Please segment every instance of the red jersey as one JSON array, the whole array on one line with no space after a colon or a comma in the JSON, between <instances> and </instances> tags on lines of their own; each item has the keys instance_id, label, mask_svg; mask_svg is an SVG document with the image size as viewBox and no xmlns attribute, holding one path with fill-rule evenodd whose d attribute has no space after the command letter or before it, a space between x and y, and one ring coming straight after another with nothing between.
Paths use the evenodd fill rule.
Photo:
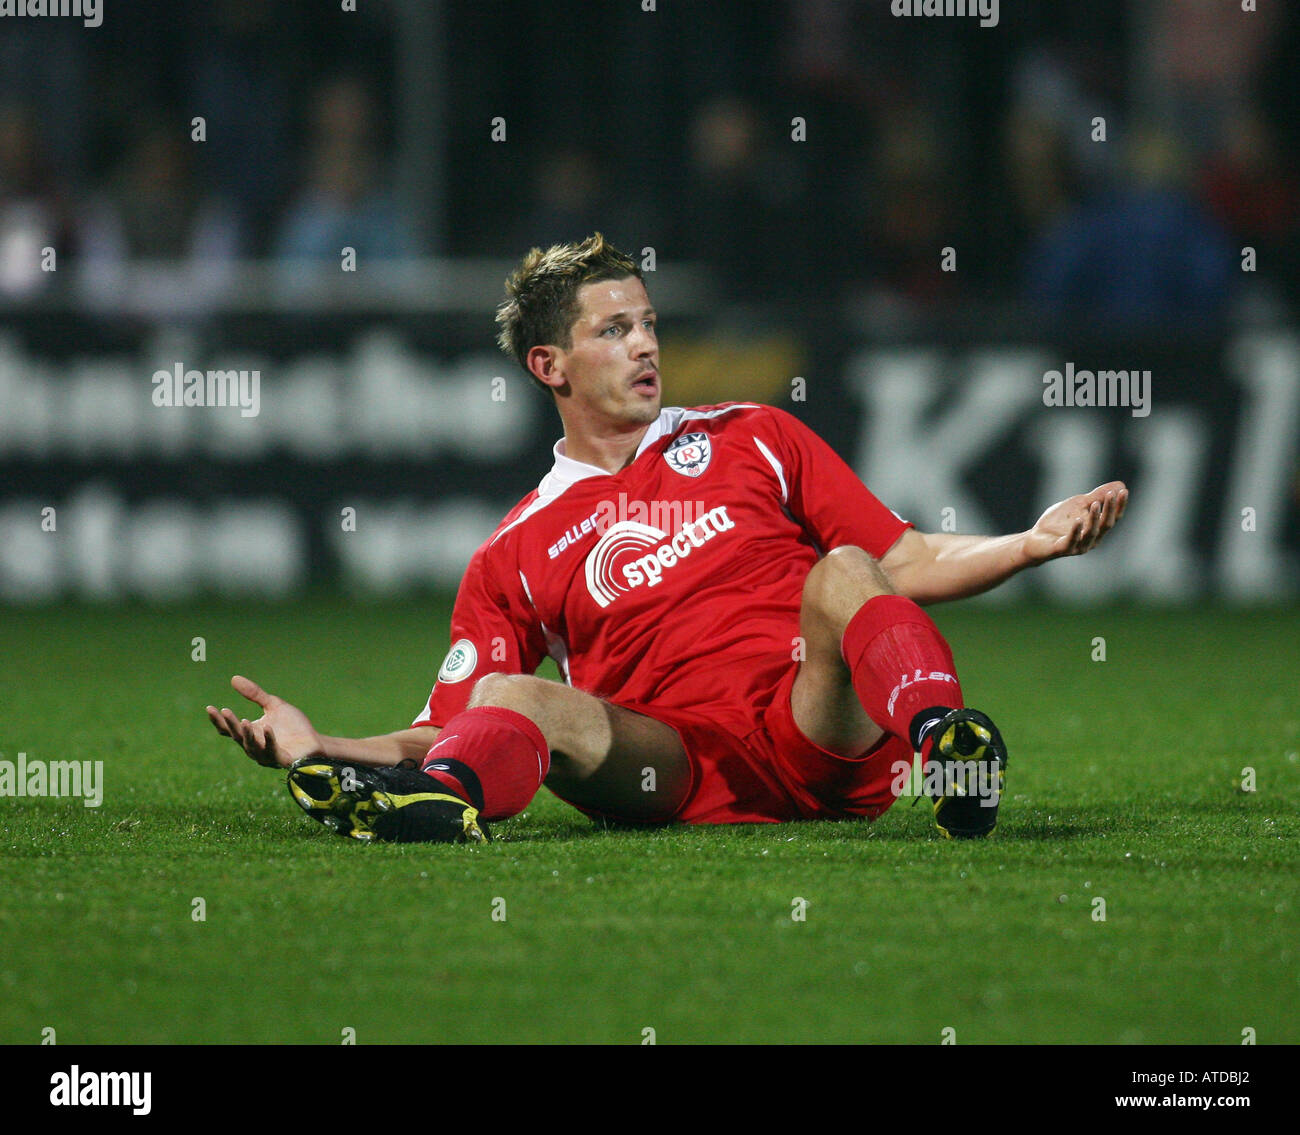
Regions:
<instances>
[{"instance_id":1,"label":"red jersey","mask_svg":"<svg viewBox=\"0 0 1300 1135\"><path fill-rule=\"evenodd\" d=\"M472 558L459 588L451 622L451 646L427 704L413 725L441 725L464 708L475 680L490 672L532 674L549 653L570 685L618 704L693 710L742 735L752 729L752 708L797 659L801 594L807 572L822 555L840 545L856 545L880 559L910 525L878 500L829 446L788 412L759 404L727 403L715 407L665 408L647 430L630 465L614 474L565 457L563 438L554 446L555 465L536 490L515 506Z\"/></svg>"}]
</instances>

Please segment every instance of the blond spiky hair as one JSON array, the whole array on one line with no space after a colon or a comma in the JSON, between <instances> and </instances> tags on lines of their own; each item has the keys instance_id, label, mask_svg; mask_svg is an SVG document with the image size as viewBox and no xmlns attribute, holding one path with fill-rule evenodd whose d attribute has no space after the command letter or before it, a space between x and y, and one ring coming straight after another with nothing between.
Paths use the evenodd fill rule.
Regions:
<instances>
[{"instance_id":1,"label":"blond spiky hair","mask_svg":"<svg viewBox=\"0 0 1300 1135\"><path fill-rule=\"evenodd\" d=\"M572 346L572 329L581 312L577 293L583 284L632 276L642 279L642 273L633 259L610 244L599 231L582 241L553 245L544 251L537 247L531 249L505 283L507 297L497 308L496 321L500 328L497 338L499 348L544 387L528 370L526 360L529 350L536 345L556 345L567 350Z\"/></svg>"}]
</instances>

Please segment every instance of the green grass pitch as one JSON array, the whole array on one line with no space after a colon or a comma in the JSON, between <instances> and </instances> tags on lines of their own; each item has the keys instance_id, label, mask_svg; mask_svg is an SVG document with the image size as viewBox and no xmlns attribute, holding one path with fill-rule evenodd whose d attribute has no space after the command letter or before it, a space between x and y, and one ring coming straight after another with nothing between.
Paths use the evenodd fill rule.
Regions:
<instances>
[{"instance_id":1,"label":"green grass pitch","mask_svg":"<svg viewBox=\"0 0 1300 1135\"><path fill-rule=\"evenodd\" d=\"M1011 751L1000 829L984 843L946 843L933 830L926 806L901 801L878 822L604 831L543 791L524 816L496 826L498 841L485 847L359 846L307 820L287 796L282 774L255 767L206 722L204 703L237 704L227 678L240 671L304 708L324 732L364 735L402 727L420 707L446 644L448 604L429 599L377 605L323 596L293 606L67 607L4 613L0 621L0 759L105 761L103 806L87 809L79 799L0 799L0 1043L36 1044L50 1027L60 1043L340 1043L352 1029L357 1043L556 1042L674 1042L846 1042L938 1044L949 1028L958 1043L1239 1043L1248 1027L1262 1044L1300 1041L1295 1009L1300 972L1297 876L1300 799L1300 619L1295 611L1060 610L963 604L933 609L955 650L969 699L998 721ZM1105 638L1106 661L1092 661L1096 637ZM206 661L191 660L196 637L205 640ZM1246 767L1255 770L1255 792L1241 790Z\"/></svg>"}]
</instances>

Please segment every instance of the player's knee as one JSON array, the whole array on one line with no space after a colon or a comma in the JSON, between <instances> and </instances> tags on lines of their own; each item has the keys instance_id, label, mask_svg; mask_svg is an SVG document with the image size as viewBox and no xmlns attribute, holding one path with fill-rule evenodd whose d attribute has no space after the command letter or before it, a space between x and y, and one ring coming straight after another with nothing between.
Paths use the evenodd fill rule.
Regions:
<instances>
[{"instance_id":1,"label":"player's knee","mask_svg":"<svg viewBox=\"0 0 1300 1135\"><path fill-rule=\"evenodd\" d=\"M895 589L877 560L859 546L843 545L832 550L811 569L805 584L803 598L804 604L833 617L845 607L855 610L867 599L875 595L895 593Z\"/></svg>"},{"instance_id":2,"label":"player's knee","mask_svg":"<svg viewBox=\"0 0 1300 1135\"><path fill-rule=\"evenodd\" d=\"M526 717L543 733L554 755L558 749L569 753L580 740L584 719L573 698L579 693L558 682L530 675L491 673L477 680L466 708L493 707L509 709Z\"/></svg>"},{"instance_id":3,"label":"player's knee","mask_svg":"<svg viewBox=\"0 0 1300 1135\"><path fill-rule=\"evenodd\" d=\"M475 684L468 703L468 707L491 706L511 709L530 717L534 717L540 693L536 686L545 681L530 675L518 674L489 673L478 680Z\"/></svg>"}]
</instances>

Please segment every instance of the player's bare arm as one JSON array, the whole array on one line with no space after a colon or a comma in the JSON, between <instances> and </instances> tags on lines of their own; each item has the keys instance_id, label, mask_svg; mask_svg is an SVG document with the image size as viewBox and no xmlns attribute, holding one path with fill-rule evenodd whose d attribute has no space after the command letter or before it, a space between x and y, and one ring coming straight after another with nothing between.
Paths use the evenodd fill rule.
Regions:
<instances>
[{"instance_id":1,"label":"player's bare arm","mask_svg":"<svg viewBox=\"0 0 1300 1135\"><path fill-rule=\"evenodd\" d=\"M1130 494L1123 482L1114 481L1061 501L1047 509L1029 531L995 537L907 531L880 561L899 593L921 604L961 598L989 590L1021 570L1061 557L1084 554L1096 546L1123 516Z\"/></svg>"},{"instance_id":2,"label":"player's bare arm","mask_svg":"<svg viewBox=\"0 0 1300 1135\"><path fill-rule=\"evenodd\" d=\"M206 707L207 716L219 733L232 739L257 763L266 767L288 768L299 759L325 757L367 767L391 767L406 759L421 760L437 739L440 729L434 726L425 726L367 738L343 738L319 734L303 711L279 697L268 693L248 678L236 674L231 681L233 689L263 709L262 716L254 720L239 717L229 708Z\"/></svg>"}]
</instances>

